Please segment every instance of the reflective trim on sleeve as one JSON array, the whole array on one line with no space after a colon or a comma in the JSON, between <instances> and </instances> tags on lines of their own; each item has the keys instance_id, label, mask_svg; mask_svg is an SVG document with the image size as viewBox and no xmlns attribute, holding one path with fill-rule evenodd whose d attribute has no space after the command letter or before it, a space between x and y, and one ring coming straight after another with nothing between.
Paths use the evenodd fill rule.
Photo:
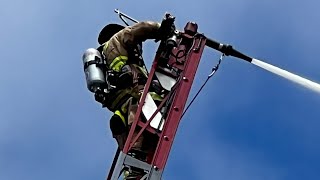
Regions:
<instances>
[{"instance_id":1,"label":"reflective trim on sleeve","mask_svg":"<svg viewBox=\"0 0 320 180\"><path fill-rule=\"evenodd\" d=\"M115 58L114 58L112 62L109 67L111 69L117 72L120 72L121 69L125 64L128 59L128 57L126 56L119 56Z\"/></svg>"}]
</instances>

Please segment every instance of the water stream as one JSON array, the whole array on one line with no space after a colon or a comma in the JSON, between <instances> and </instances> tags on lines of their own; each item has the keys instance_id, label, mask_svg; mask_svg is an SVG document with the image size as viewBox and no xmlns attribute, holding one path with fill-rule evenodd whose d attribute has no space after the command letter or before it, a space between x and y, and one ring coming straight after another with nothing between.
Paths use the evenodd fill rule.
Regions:
<instances>
[{"instance_id":1,"label":"water stream","mask_svg":"<svg viewBox=\"0 0 320 180\"><path fill-rule=\"evenodd\" d=\"M291 81L301 85L306 88L310 89L316 92L320 93L320 84L314 82L302 77L287 71L262 61L257 59L253 59L251 63L264 69L275 74L285 78Z\"/></svg>"}]
</instances>

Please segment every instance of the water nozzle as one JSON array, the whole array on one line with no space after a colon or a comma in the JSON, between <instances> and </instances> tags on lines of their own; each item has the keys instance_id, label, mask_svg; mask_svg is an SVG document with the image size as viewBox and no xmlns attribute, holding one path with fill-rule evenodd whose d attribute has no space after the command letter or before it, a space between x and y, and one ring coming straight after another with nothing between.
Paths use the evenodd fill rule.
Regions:
<instances>
[{"instance_id":1,"label":"water nozzle","mask_svg":"<svg viewBox=\"0 0 320 180\"><path fill-rule=\"evenodd\" d=\"M250 62L252 61L252 58L234 49L231 45L227 44L223 44L209 38L207 38L206 44L207 46L217 50L223 53L228 56L233 56L247 61Z\"/></svg>"}]
</instances>

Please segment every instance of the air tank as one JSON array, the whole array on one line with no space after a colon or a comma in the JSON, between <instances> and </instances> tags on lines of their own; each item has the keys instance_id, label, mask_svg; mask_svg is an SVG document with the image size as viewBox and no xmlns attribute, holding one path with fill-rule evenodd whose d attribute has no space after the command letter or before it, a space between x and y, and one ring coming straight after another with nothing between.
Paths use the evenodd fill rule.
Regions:
<instances>
[{"instance_id":1,"label":"air tank","mask_svg":"<svg viewBox=\"0 0 320 180\"><path fill-rule=\"evenodd\" d=\"M101 54L98 50L93 48L88 48L84 53L82 58L83 60L84 70L86 78L87 87L90 91L94 93L98 90L102 90L107 86L105 74L101 68L102 63L103 65L103 60Z\"/></svg>"}]
</instances>

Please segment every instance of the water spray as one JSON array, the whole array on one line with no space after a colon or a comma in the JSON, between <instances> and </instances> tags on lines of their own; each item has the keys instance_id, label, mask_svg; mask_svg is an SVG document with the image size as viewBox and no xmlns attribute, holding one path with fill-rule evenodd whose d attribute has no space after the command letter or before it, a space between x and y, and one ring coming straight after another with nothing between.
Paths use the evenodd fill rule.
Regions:
<instances>
[{"instance_id":1,"label":"water spray","mask_svg":"<svg viewBox=\"0 0 320 180\"><path fill-rule=\"evenodd\" d=\"M220 43L208 38L207 39L206 45L223 53L228 56L233 56L239 58L266 70L293 82L303 86L304 87L314 91L320 93L320 84L317 83L297 75L270 64L254 58L252 58L234 49L231 45L225 44Z\"/></svg>"}]
</instances>

